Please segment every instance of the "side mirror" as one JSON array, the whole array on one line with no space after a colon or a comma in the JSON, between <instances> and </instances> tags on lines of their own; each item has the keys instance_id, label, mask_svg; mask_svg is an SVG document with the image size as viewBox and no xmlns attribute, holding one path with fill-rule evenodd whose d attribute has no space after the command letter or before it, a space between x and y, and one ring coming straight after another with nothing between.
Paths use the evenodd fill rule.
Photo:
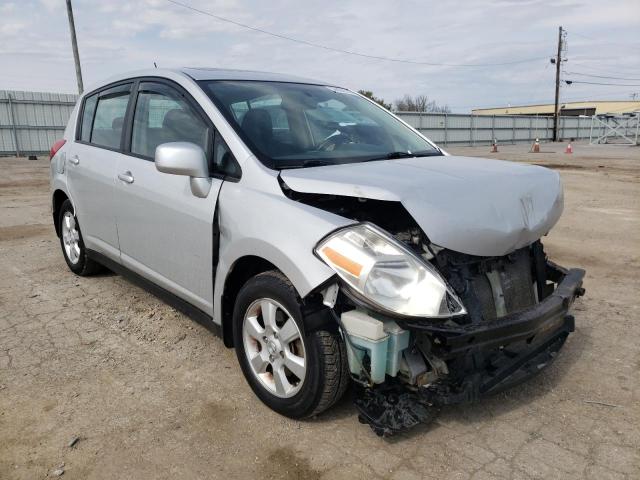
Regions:
<instances>
[{"instance_id":1,"label":"side mirror","mask_svg":"<svg viewBox=\"0 0 640 480\"><path fill-rule=\"evenodd\" d=\"M155 153L155 165L157 170L161 172L176 175L189 176L191 189L192 193L196 196L203 198L207 197L211 187L211 180L209 176L208 164L204 150L199 146L193 143L187 142L169 142L157 146Z\"/></svg>"}]
</instances>

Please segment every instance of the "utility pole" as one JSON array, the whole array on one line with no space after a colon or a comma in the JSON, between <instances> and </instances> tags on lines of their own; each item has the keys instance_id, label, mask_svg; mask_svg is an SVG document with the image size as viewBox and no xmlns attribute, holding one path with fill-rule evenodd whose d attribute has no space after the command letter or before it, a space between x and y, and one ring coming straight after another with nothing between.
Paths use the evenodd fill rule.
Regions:
<instances>
[{"instance_id":1,"label":"utility pole","mask_svg":"<svg viewBox=\"0 0 640 480\"><path fill-rule=\"evenodd\" d=\"M556 66L555 98L554 120L553 125L553 142L558 141L558 127L559 105L560 77L562 46L563 29L561 25L559 28L557 55L555 60Z\"/></svg>"},{"instance_id":2,"label":"utility pole","mask_svg":"<svg viewBox=\"0 0 640 480\"><path fill-rule=\"evenodd\" d=\"M83 82L78 49L76 35L73 13L71 2L71 0L66 0L66 4L71 38L73 52L75 65L76 75L79 94L82 94L83 90Z\"/></svg>"}]
</instances>

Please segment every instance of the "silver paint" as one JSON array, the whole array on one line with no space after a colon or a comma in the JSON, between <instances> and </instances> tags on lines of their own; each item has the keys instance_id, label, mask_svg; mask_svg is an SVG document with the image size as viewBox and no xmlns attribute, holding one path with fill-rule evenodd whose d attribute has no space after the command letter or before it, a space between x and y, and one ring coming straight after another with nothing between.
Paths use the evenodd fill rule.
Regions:
<instances>
[{"instance_id":1,"label":"silver paint","mask_svg":"<svg viewBox=\"0 0 640 480\"><path fill-rule=\"evenodd\" d=\"M196 82L200 79L256 79L323 84L315 81L275 74L209 69L151 69L116 76L87 89L87 93L107 83L141 77L157 77L172 80L184 88L203 109L225 141L242 169L242 177L237 183L213 178L191 177L161 173L151 161L75 142L74 138L78 116L78 102L63 136L68 141L53 159L51 169L51 190L62 190L71 200L82 228L85 245L120 263L210 314L218 325L222 320L221 301L226 280L239 260L249 256L263 258L284 273L302 298L335 273L313 254L313 248L321 238L338 228L355 222L349 219L291 200L284 195L278 182L278 172L268 169L259 162ZM562 190L558 175L545 169L502 162L448 156L302 169L283 172L286 182L295 190L401 201L435 244L463 252L484 255L500 255L536 239L555 223L562 210ZM220 233L218 266L213 266L213 220L217 207ZM79 164L73 165L69 160L77 157Z\"/></svg>"},{"instance_id":2,"label":"silver paint","mask_svg":"<svg viewBox=\"0 0 640 480\"><path fill-rule=\"evenodd\" d=\"M337 165L283 171L282 178L288 186L297 192L320 193L401 202L434 244L459 252L482 256L501 256L531 243L547 233L559 219L563 209L563 190L559 175L553 171L542 167L495 160L450 156L440 156Z\"/></svg>"}]
</instances>

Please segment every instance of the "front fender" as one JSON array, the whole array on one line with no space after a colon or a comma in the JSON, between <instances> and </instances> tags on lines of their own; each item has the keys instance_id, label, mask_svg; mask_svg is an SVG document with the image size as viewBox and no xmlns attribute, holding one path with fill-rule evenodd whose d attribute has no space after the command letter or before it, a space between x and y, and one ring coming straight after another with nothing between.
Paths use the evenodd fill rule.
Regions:
<instances>
[{"instance_id":1,"label":"front fender","mask_svg":"<svg viewBox=\"0 0 640 480\"><path fill-rule=\"evenodd\" d=\"M352 220L291 200L282 194L264 192L245 187L240 183L225 182L220 193L219 203L220 248L214 288L214 321L220 324L222 320L222 310L221 305L226 279L236 261L245 256L256 256L268 261L275 266L290 280L300 297L304 297L315 288L333 276L335 272L314 255L313 250L317 243L326 235L337 228L353 223Z\"/></svg>"}]
</instances>

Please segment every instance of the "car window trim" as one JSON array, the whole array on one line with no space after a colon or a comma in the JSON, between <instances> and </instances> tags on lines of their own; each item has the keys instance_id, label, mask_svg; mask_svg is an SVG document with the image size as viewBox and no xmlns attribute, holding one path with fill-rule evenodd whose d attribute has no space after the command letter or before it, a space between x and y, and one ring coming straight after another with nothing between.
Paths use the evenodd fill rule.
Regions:
<instances>
[{"instance_id":1,"label":"car window trim","mask_svg":"<svg viewBox=\"0 0 640 480\"><path fill-rule=\"evenodd\" d=\"M129 96L127 109L131 106L132 90L135 80L126 80L107 85L92 91L85 95L82 100L82 105L77 117L75 137L75 142L81 144L116 152L123 153L123 136L126 126L126 114L121 134L120 143L118 148L101 145L88 141L81 140L82 123L87 100L93 96L97 95L96 107L91 120L91 135L93 132L93 127L98 105L100 98L107 98L112 95L129 91Z\"/></svg>"},{"instance_id":2,"label":"car window trim","mask_svg":"<svg viewBox=\"0 0 640 480\"><path fill-rule=\"evenodd\" d=\"M152 81L142 77L136 80L135 91L135 102L132 102L131 114L129 118L125 118L128 130L125 140L124 150L124 154L149 161L154 162L154 158L149 156L136 153L131 150L134 117L140 93L155 93L165 95L169 92L177 93L179 97L183 98L209 130L213 140L215 127L206 114L191 95L180 86L169 80L165 81L158 81L162 79L154 78Z\"/></svg>"},{"instance_id":3,"label":"car window trim","mask_svg":"<svg viewBox=\"0 0 640 480\"><path fill-rule=\"evenodd\" d=\"M82 138L82 121L84 117L84 111L86 107L88 99L97 96L98 100L106 91L114 89L114 93L121 91L126 91L126 87L129 86L129 91L131 91L131 87L134 83L134 80L130 79L128 80L123 80L105 85L89 92L82 97L82 103L78 110L78 114L76 118L76 124L74 141L87 145L93 145L92 143L83 141ZM91 128L93 131L93 122L97 116L95 110L91 119ZM98 105L97 98L96 100L96 110ZM115 90L121 88L123 90Z\"/></svg>"},{"instance_id":4,"label":"car window trim","mask_svg":"<svg viewBox=\"0 0 640 480\"><path fill-rule=\"evenodd\" d=\"M88 92L83 96L81 107L77 116L75 129L74 142L88 146L115 152L148 161L154 161L148 157L139 155L130 151L130 147L132 127L132 117L129 119L125 113L125 122L123 126L124 143L121 138L121 148L114 148L93 144L89 142L82 141L80 136L81 132L82 116L83 118L86 100L94 95L113 88L129 85L131 94L128 105L128 110L132 105L131 99L134 95L137 103L137 88L139 84L145 82L163 84L177 89L202 117L211 130L212 142L215 141L215 133L219 134L228 146L229 144L222 133L216 128L213 122L201 106L189 93L183 86L172 80L164 77L148 76L143 77L134 77L120 80L102 86ZM234 155L239 173L237 177L218 173L210 173L211 177L233 182L238 182L242 176L242 169ZM92 129L95 116L95 111L92 120ZM197 88L202 88L196 81ZM128 146L128 150L122 147Z\"/></svg>"},{"instance_id":5,"label":"car window trim","mask_svg":"<svg viewBox=\"0 0 640 480\"><path fill-rule=\"evenodd\" d=\"M176 93L185 100L207 127L210 133L211 151L210 155L214 156L214 146L216 135L220 135L227 145L228 145L224 137L215 126L204 110L186 89L172 80L160 77L140 77L135 79L134 86L132 93L135 98L133 102L129 102L128 110L125 116L125 127L122 131L126 130L123 149L120 153L136 158L147 161L154 162L154 158L149 156L136 153L131 151L132 136L133 130L133 119L139 96L140 93L149 92L163 94L167 91L171 91ZM209 177L235 182L239 181L242 175L241 168L230 149L240 173L237 177L221 173L209 172ZM147 85L156 86L157 90L147 87Z\"/></svg>"}]
</instances>

